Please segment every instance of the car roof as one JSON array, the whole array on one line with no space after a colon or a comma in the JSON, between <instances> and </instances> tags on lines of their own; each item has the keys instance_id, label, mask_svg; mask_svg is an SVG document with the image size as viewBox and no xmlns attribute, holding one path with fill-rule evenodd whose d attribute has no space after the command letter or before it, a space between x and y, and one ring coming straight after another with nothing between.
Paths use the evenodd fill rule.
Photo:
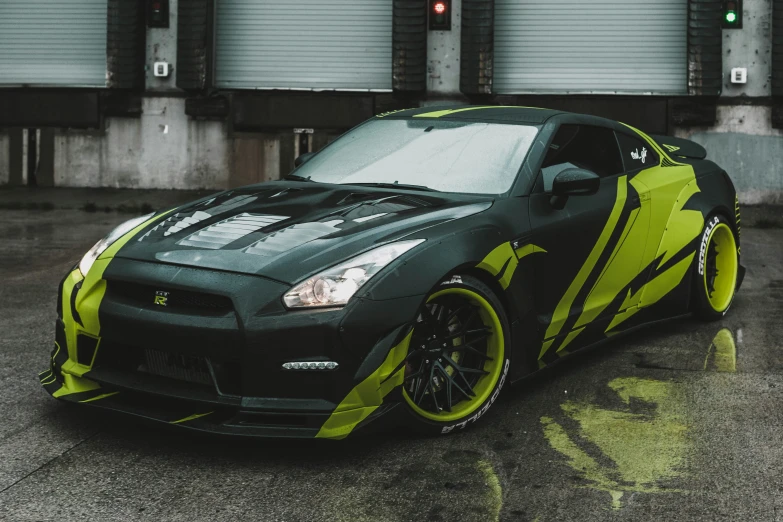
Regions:
<instances>
[{"instance_id":1,"label":"car roof","mask_svg":"<svg viewBox=\"0 0 783 522\"><path fill-rule=\"evenodd\" d=\"M474 122L530 124L542 124L552 117L558 115L571 114L566 112L557 110L531 107L507 106L494 106L454 105L448 106L423 107L393 111L377 115L376 118L402 119L417 118L432 118ZM604 119L595 117L597 123L601 122L606 123Z\"/></svg>"}]
</instances>

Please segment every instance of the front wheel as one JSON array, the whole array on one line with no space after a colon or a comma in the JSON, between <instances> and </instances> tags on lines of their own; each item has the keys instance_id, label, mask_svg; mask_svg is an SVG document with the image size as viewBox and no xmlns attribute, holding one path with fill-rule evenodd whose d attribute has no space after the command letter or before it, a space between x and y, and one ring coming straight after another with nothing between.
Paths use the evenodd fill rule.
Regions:
<instances>
[{"instance_id":1,"label":"front wheel","mask_svg":"<svg viewBox=\"0 0 783 522\"><path fill-rule=\"evenodd\" d=\"M402 393L409 411L415 419L416 428L427 433L447 433L464 428L478 420L496 400L507 377L511 361L507 345L510 330L503 306L489 287L474 277L456 275L441 283L428 297L418 316L410 341L408 354L405 361L405 374Z\"/></svg>"},{"instance_id":2,"label":"front wheel","mask_svg":"<svg viewBox=\"0 0 783 522\"><path fill-rule=\"evenodd\" d=\"M734 299L737 283L739 264L739 256L734 233L727 219L720 215L713 215L707 219L699 247L699 255L695 268L693 291L694 313L701 318L708 321L720 319L727 313Z\"/></svg>"}]
</instances>

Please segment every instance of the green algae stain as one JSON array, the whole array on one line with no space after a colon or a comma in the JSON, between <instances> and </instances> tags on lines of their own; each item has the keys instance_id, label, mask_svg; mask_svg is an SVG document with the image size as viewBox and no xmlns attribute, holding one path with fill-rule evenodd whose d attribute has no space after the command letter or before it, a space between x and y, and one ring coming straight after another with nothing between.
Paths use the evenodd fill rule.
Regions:
<instances>
[{"instance_id":1,"label":"green algae stain","mask_svg":"<svg viewBox=\"0 0 783 522\"><path fill-rule=\"evenodd\" d=\"M569 433L551 417L541 417L544 434L553 449L566 457L567 463L589 483L588 487L609 493L612 500L612 508L619 509L622 505L622 498L625 492L655 493L677 491L666 487L665 483L679 476L684 465L688 444L682 401L673 383L637 378L618 378L607 384L628 407L612 409L588 403L568 401L560 406L566 416L578 423L577 433ZM630 412L631 399L644 402L641 413ZM585 449L591 445L601 452L591 456Z\"/></svg>"}]
</instances>

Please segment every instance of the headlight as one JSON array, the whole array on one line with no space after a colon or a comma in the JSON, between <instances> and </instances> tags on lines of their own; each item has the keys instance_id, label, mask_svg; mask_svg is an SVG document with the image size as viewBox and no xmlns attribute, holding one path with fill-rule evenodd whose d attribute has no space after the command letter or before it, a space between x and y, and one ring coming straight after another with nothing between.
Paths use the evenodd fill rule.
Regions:
<instances>
[{"instance_id":1,"label":"headlight","mask_svg":"<svg viewBox=\"0 0 783 522\"><path fill-rule=\"evenodd\" d=\"M79 264L79 269L83 276L86 277L95 260L107 249L120 238L153 216L154 212L143 216L132 219L123 223L114 229L105 237L99 241L84 255Z\"/></svg>"},{"instance_id":2,"label":"headlight","mask_svg":"<svg viewBox=\"0 0 783 522\"><path fill-rule=\"evenodd\" d=\"M345 305L355 292L384 267L403 254L425 240L417 239L396 242L381 246L336 266L326 270L293 287L284 297L285 306L291 308L337 306Z\"/></svg>"}]
</instances>

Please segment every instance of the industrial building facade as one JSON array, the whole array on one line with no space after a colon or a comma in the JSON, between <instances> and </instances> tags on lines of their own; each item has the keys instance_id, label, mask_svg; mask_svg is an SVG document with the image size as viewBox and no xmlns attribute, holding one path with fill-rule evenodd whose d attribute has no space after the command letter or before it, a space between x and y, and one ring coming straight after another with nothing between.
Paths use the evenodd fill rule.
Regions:
<instances>
[{"instance_id":1,"label":"industrial building facade","mask_svg":"<svg viewBox=\"0 0 783 522\"><path fill-rule=\"evenodd\" d=\"M749 0L729 2L739 20L726 28L726 0L606 0L599 2L512 0L300 0L3 0L0 4L0 184L158 188L222 188L275 179L289 172L298 153L319 149L342 132L372 115L406 107L452 102L550 107L606 116L651 132L674 134L699 141L733 177L745 203L783 201L783 177L777 169L783 159L783 0ZM444 16L434 21L434 3Z\"/></svg>"}]
</instances>

